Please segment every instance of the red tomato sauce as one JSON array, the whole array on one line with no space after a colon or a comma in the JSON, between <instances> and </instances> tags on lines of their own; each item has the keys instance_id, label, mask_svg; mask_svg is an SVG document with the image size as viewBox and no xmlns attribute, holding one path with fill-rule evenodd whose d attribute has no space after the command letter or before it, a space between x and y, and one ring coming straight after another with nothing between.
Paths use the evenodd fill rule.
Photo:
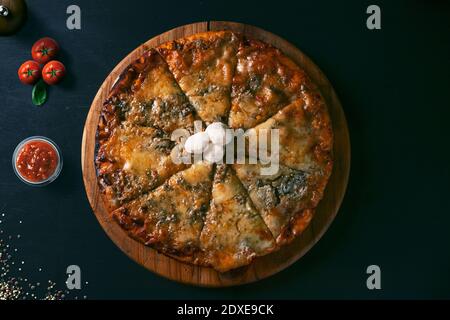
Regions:
<instances>
[{"instance_id":1,"label":"red tomato sauce","mask_svg":"<svg viewBox=\"0 0 450 320\"><path fill-rule=\"evenodd\" d=\"M19 152L16 161L17 170L21 176L27 180L34 182L40 182L49 178L56 170L59 160L57 152L53 146L49 143L44 141L30 141L25 144Z\"/></svg>"}]
</instances>

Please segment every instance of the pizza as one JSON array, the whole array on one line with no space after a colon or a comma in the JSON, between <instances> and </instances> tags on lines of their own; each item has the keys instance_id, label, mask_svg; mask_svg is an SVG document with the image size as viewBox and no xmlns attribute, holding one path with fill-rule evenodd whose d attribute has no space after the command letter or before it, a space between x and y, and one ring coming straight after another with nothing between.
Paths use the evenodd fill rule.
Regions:
<instances>
[{"instance_id":1,"label":"pizza","mask_svg":"<svg viewBox=\"0 0 450 320\"><path fill-rule=\"evenodd\" d=\"M322 197L331 173L333 164L333 133L326 103L319 90L305 71L280 50L264 42L229 31L217 31L196 34L148 49L122 72L102 106L97 131L96 164L98 183L104 203L111 216L125 231L128 236L169 256L184 262L211 268L224 272L249 265L257 258L274 252L291 242L307 228ZM213 127L235 129L236 135L226 141L228 147L214 145L206 136L211 135ZM241 151L227 148L240 138L237 132L244 132L244 152L253 143L257 148L253 158L246 152L243 161L236 161ZM194 146L192 137L201 137L203 145ZM200 157L189 154L188 149L203 151ZM223 153L213 157L206 154L219 148ZM189 161L178 161L174 154L180 153Z\"/></svg>"}]
</instances>

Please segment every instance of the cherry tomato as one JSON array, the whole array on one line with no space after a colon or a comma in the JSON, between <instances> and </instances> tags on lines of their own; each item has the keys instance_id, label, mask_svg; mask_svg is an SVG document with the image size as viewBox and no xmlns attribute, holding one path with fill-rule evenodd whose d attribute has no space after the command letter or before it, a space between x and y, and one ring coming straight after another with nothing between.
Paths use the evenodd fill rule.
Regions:
<instances>
[{"instance_id":1,"label":"cherry tomato","mask_svg":"<svg viewBox=\"0 0 450 320\"><path fill-rule=\"evenodd\" d=\"M54 60L49 62L43 67L42 74L43 79L47 84L52 85L56 84L62 80L62 79L65 75L66 71L65 67L61 62Z\"/></svg>"},{"instance_id":2,"label":"cherry tomato","mask_svg":"<svg viewBox=\"0 0 450 320\"><path fill-rule=\"evenodd\" d=\"M32 58L39 63L44 64L55 58L59 51L59 45L54 39L47 37L37 40L32 47L31 54L32 52Z\"/></svg>"},{"instance_id":3,"label":"cherry tomato","mask_svg":"<svg viewBox=\"0 0 450 320\"><path fill-rule=\"evenodd\" d=\"M18 76L21 82L25 84L29 84L31 85L37 82L37 81L41 76L41 70L40 66L37 62L30 60L25 62L19 67L18 72Z\"/></svg>"}]
</instances>

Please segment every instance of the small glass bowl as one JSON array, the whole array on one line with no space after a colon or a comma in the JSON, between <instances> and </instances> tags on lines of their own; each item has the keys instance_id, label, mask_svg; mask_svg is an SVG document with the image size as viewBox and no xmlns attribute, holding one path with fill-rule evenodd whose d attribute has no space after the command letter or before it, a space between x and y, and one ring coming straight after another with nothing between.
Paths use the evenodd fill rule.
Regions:
<instances>
[{"instance_id":1,"label":"small glass bowl","mask_svg":"<svg viewBox=\"0 0 450 320\"><path fill-rule=\"evenodd\" d=\"M59 175L62 169L63 165L63 160L61 152L57 144L50 139L46 137L42 136L32 136L25 139L18 144L15 149L12 158L12 163L13 169L16 175L21 181L30 186L39 187L47 185L54 181ZM58 158L57 161L57 165L53 174L46 179L42 181L37 182L31 181L27 179L21 175L17 168L17 158L24 145L32 141L43 141L49 143L53 147L56 152Z\"/></svg>"}]
</instances>

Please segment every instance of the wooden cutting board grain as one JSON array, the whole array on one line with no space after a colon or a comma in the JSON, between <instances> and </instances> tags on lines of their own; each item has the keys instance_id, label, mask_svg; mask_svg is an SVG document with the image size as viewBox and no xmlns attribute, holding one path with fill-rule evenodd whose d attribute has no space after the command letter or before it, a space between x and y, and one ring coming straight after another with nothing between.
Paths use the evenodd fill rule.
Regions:
<instances>
[{"instance_id":1,"label":"wooden cutting board grain","mask_svg":"<svg viewBox=\"0 0 450 320\"><path fill-rule=\"evenodd\" d=\"M303 256L321 237L334 219L344 196L348 180L350 168L350 143L346 119L341 105L333 88L324 74L307 56L294 46L285 40L271 33L256 27L239 23L218 21L212 21L185 25L166 32L151 39L137 48L121 61L108 76L98 91L93 101L85 123L82 141L81 158L84 182L88 198L94 213L106 233L117 246L132 259L146 268L160 275L178 282L200 286L213 287L221 287L237 285L253 282L270 276L286 268ZM245 267L222 274L210 268L195 266L181 262L166 256L130 238L110 217L103 204L98 187L94 163L95 145L95 136L99 115L103 102L107 97L110 89L119 75L132 61L136 59L148 48L155 47L164 42L177 39L208 30L230 30L239 32L251 38L262 40L275 46L281 50L305 70L319 87L327 102L333 126L334 136L334 164L333 171L321 202L311 223L304 233L298 237L289 245L276 252L257 259L249 266Z\"/></svg>"}]
</instances>

